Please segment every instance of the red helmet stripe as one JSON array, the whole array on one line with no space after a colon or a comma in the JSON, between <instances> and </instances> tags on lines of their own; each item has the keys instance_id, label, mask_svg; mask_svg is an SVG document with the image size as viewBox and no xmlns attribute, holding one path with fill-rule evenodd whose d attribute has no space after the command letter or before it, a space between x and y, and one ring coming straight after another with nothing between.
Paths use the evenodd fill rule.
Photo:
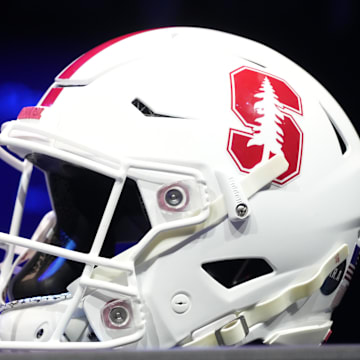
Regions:
<instances>
[{"instance_id":1,"label":"red helmet stripe","mask_svg":"<svg viewBox=\"0 0 360 360\"><path fill-rule=\"evenodd\" d=\"M42 101L39 105L42 106L51 106L59 95L63 88L61 87L54 87L50 89L50 90Z\"/></svg>"}]
</instances>

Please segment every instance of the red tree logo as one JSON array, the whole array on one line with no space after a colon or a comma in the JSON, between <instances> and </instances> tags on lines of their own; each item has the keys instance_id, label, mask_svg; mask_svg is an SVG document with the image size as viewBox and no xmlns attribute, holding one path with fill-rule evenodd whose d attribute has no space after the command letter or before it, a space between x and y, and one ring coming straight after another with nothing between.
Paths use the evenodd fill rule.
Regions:
<instances>
[{"instance_id":1,"label":"red tree logo","mask_svg":"<svg viewBox=\"0 0 360 360\"><path fill-rule=\"evenodd\" d=\"M246 67L242 67L230 73L232 96L232 110L246 127L246 131L230 129L228 145L228 151L241 171L246 173L250 172L253 167L277 154L284 155L289 164L288 170L277 178L274 182L280 185L284 184L295 177L300 173L302 153L303 134L292 114L302 115L301 99L297 94L285 81L270 74Z\"/></svg>"}]
</instances>

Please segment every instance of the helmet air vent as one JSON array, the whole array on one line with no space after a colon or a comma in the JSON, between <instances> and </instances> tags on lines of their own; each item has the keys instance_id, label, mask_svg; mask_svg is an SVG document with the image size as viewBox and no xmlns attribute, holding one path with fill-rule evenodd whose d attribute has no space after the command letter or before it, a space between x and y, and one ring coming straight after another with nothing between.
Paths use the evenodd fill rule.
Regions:
<instances>
[{"instance_id":1,"label":"helmet air vent","mask_svg":"<svg viewBox=\"0 0 360 360\"><path fill-rule=\"evenodd\" d=\"M324 106L320 103L320 105L326 114L329 120L336 135L339 145L342 155L343 153L344 155L348 148L348 147L343 135L338 128L337 124L336 126L336 121L331 117L329 113Z\"/></svg>"},{"instance_id":2,"label":"helmet air vent","mask_svg":"<svg viewBox=\"0 0 360 360\"><path fill-rule=\"evenodd\" d=\"M273 270L269 264L263 259L257 258L249 258L245 259L232 259L206 263L201 266L207 273L222 285L227 288L231 288L243 283L273 272Z\"/></svg>"},{"instance_id":3,"label":"helmet air vent","mask_svg":"<svg viewBox=\"0 0 360 360\"><path fill-rule=\"evenodd\" d=\"M159 116L153 112L149 107L140 100L137 98L133 100L132 103L143 115L152 117Z\"/></svg>"},{"instance_id":4,"label":"helmet air vent","mask_svg":"<svg viewBox=\"0 0 360 360\"><path fill-rule=\"evenodd\" d=\"M341 135L334 124L331 122L332 125L338 140L342 155L343 153L344 155L347 149L347 147Z\"/></svg>"},{"instance_id":5,"label":"helmet air vent","mask_svg":"<svg viewBox=\"0 0 360 360\"><path fill-rule=\"evenodd\" d=\"M173 118L177 118L179 117L169 115L161 114L155 112L144 103L144 102L137 98L136 98L132 101L132 105L133 105L144 115L148 117L160 117Z\"/></svg>"}]
</instances>

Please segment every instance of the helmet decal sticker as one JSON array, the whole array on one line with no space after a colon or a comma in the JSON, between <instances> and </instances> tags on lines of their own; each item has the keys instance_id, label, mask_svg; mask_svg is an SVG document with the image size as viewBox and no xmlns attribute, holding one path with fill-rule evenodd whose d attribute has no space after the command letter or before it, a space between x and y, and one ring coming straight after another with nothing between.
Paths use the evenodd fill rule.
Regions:
<instances>
[{"instance_id":1,"label":"helmet decal sticker","mask_svg":"<svg viewBox=\"0 0 360 360\"><path fill-rule=\"evenodd\" d=\"M230 128L227 150L241 171L248 174L253 167L277 154L283 154L289 163L289 169L276 179L274 183L281 185L299 175L301 165L303 138L303 133L294 115L303 115L301 99L285 80L258 70L247 67L242 67L230 73L231 85L231 106L232 110L246 128L245 132Z\"/></svg>"},{"instance_id":2,"label":"helmet decal sticker","mask_svg":"<svg viewBox=\"0 0 360 360\"><path fill-rule=\"evenodd\" d=\"M344 276L343 275L345 271L345 264L341 274L342 275L336 275L339 271L339 266L335 268L325 281L321 288L321 292L326 295L324 292L324 286L328 286L332 283L334 284L335 290L340 283L340 287L331 304L332 309L336 308L340 303L347 290L349 286L353 276L359 260L360 254L360 247L357 245L355 245L355 248L349 264L348 265L346 272ZM337 276L338 282L335 282L334 275Z\"/></svg>"},{"instance_id":3,"label":"helmet decal sticker","mask_svg":"<svg viewBox=\"0 0 360 360\"><path fill-rule=\"evenodd\" d=\"M41 115L45 108L41 107L31 106L27 106L29 107L24 107L20 112L17 117L18 120L25 119L34 119L39 120L41 117Z\"/></svg>"},{"instance_id":4,"label":"helmet decal sticker","mask_svg":"<svg viewBox=\"0 0 360 360\"><path fill-rule=\"evenodd\" d=\"M329 295L335 291L343 278L346 266L346 261L344 261L336 267L329 275L324 282L320 289L321 293L325 295Z\"/></svg>"}]
</instances>

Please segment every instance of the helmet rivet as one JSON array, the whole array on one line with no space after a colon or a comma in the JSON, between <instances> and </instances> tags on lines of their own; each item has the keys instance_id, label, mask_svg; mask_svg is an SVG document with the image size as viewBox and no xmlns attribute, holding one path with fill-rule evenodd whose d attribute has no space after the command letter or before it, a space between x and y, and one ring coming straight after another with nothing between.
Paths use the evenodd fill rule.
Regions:
<instances>
[{"instance_id":1,"label":"helmet rivet","mask_svg":"<svg viewBox=\"0 0 360 360\"><path fill-rule=\"evenodd\" d=\"M245 203L241 203L236 206L236 212L239 218L243 218L246 217L246 216L248 212L248 207Z\"/></svg>"},{"instance_id":2,"label":"helmet rivet","mask_svg":"<svg viewBox=\"0 0 360 360\"><path fill-rule=\"evenodd\" d=\"M190 307L191 303L189 296L185 294L181 293L174 295L171 301L171 303L173 311L177 313L178 314L182 314L188 311Z\"/></svg>"},{"instance_id":3,"label":"helmet rivet","mask_svg":"<svg viewBox=\"0 0 360 360\"><path fill-rule=\"evenodd\" d=\"M112 323L116 325L120 325L126 322L128 318L128 311L123 307L118 306L111 309L111 311L109 313L109 319Z\"/></svg>"}]
</instances>

